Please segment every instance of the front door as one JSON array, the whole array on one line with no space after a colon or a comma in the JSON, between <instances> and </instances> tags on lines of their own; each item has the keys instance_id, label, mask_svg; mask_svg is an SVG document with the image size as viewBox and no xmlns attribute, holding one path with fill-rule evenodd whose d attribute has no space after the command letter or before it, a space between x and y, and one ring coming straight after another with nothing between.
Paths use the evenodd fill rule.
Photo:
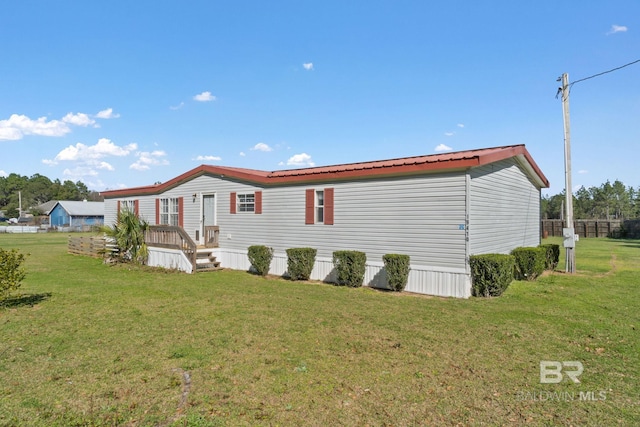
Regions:
<instances>
[{"instance_id":1,"label":"front door","mask_svg":"<svg viewBox=\"0 0 640 427\"><path fill-rule=\"evenodd\" d=\"M211 227L216 225L215 195L203 195L203 216L204 238L204 242L206 245L211 238L213 237L208 234L214 233L213 232Z\"/></svg>"}]
</instances>

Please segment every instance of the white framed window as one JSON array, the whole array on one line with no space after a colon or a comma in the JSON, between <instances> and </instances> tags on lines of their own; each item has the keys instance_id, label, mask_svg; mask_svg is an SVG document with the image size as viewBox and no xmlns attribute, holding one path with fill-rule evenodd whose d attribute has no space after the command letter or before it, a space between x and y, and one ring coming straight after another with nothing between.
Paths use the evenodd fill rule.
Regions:
<instances>
[{"instance_id":1,"label":"white framed window","mask_svg":"<svg viewBox=\"0 0 640 427\"><path fill-rule=\"evenodd\" d=\"M255 212L255 196L254 192L249 194L237 194L237 208L238 212Z\"/></svg>"},{"instance_id":2,"label":"white framed window","mask_svg":"<svg viewBox=\"0 0 640 427\"><path fill-rule=\"evenodd\" d=\"M135 212L135 200L123 200L121 201L120 202L120 210L121 212L126 211Z\"/></svg>"},{"instance_id":3,"label":"white framed window","mask_svg":"<svg viewBox=\"0 0 640 427\"><path fill-rule=\"evenodd\" d=\"M324 223L324 190L316 190L315 195L315 223Z\"/></svg>"},{"instance_id":4,"label":"white framed window","mask_svg":"<svg viewBox=\"0 0 640 427\"><path fill-rule=\"evenodd\" d=\"M160 224L166 225L179 226L179 203L177 198L167 198L163 199L160 199Z\"/></svg>"}]
</instances>

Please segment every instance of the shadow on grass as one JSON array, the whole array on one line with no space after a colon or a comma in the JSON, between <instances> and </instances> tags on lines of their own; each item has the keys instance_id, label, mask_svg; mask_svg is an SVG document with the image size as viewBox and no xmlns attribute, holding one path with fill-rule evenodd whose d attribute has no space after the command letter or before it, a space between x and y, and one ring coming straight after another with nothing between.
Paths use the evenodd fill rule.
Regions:
<instances>
[{"instance_id":1,"label":"shadow on grass","mask_svg":"<svg viewBox=\"0 0 640 427\"><path fill-rule=\"evenodd\" d=\"M24 294L17 296L10 297L1 301L0 302L0 308L15 308L25 306L33 306L43 301L47 300L51 297L52 293L42 293L38 294Z\"/></svg>"},{"instance_id":2,"label":"shadow on grass","mask_svg":"<svg viewBox=\"0 0 640 427\"><path fill-rule=\"evenodd\" d=\"M640 243L626 243L621 246L635 248L640 248Z\"/></svg>"}]
</instances>

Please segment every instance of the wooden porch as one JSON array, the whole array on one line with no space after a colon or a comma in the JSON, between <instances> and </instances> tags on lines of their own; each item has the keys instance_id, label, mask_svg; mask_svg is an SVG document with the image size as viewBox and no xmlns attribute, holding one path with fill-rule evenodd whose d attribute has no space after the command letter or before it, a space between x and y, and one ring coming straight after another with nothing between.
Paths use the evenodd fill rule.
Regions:
<instances>
[{"instance_id":1,"label":"wooden porch","mask_svg":"<svg viewBox=\"0 0 640 427\"><path fill-rule=\"evenodd\" d=\"M219 241L219 226L205 226L205 242L204 247L197 245L182 227L165 225L154 225L149 227L145 234L145 242L148 247L155 247L171 249L176 249L182 251L192 264L193 272L212 270L219 269L220 263L212 253L210 249L218 247Z\"/></svg>"}]
</instances>

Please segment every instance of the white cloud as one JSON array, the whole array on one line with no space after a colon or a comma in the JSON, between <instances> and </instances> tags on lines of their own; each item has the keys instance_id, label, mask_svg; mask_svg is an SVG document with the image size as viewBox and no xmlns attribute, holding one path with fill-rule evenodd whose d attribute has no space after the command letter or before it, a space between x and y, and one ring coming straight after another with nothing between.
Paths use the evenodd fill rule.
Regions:
<instances>
[{"instance_id":1,"label":"white cloud","mask_svg":"<svg viewBox=\"0 0 640 427\"><path fill-rule=\"evenodd\" d=\"M108 139L102 138L94 145L90 146L80 143L66 147L58 153L54 159L43 159L42 163L46 165L52 166L56 165L60 162L74 162L76 167L64 169L63 174L66 176L77 179L98 176L99 170L110 171L116 170L111 164L101 159L110 156L120 157L128 155L138 148L136 143L130 144L123 146L118 146Z\"/></svg>"},{"instance_id":2,"label":"white cloud","mask_svg":"<svg viewBox=\"0 0 640 427\"><path fill-rule=\"evenodd\" d=\"M312 161L311 156L305 153L300 153L302 154L296 154L289 158L287 162L287 165L292 166L303 166L312 167L316 164Z\"/></svg>"},{"instance_id":3,"label":"white cloud","mask_svg":"<svg viewBox=\"0 0 640 427\"><path fill-rule=\"evenodd\" d=\"M0 177L7 177L8 175L4 170L0 170Z\"/></svg>"},{"instance_id":4,"label":"white cloud","mask_svg":"<svg viewBox=\"0 0 640 427\"><path fill-rule=\"evenodd\" d=\"M272 148L268 145L264 143L260 142L261 143L257 143L253 148L250 149L253 151L257 151L268 152L273 151L273 148Z\"/></svg>"},{"instance_id":5,"label":"white cloud","mask_svg":"<svg viewBox=\"0 0 640 427\"><path fill-rule=\"evenodd\" d=\"M97 118L104 119L108 119L119 118L121 114L113 113L113 108L108 108L99 112L94 116Z\"/></svg>"},{"instance_id":6,"label":"white cloud","mask_svg":"<svg viewBox=\"0 0 640 427\"><path fill-rule=\"evenodd\" d=\"M240 152L239 155L243 157L247 155L243 152Z\"/></svg>"},{"instance_id":7,"label":"white cloud","mask_svg":"<svg viewBox=\"0 0 640 427\"><path fill-rule=\"evenodd\" d=\"M310 63L304 63L302 64L304 69L309 71L313 70L313 63L309 62Z\"/></svg>"},{"instance_id":8,"label":"white cloud","mask_svg":"<svg viewBox=\"0 0 640 427\"><path fill-rule=\"evenodd\" d=\"M96 121L92 119L86 114L82 113L72 114L74 113L69 113L62 118L63 122L79 126L85 127L91 125L95 125Z\"/></svg>"},{"instance_id":9,"label":"white cloud","mask_svg":"<svg viewBox=\"0 0 640 427\"><path fill-rule=\"evenodd\" d=\"M151 152L140 152L136 153L138 160L129 166L130 168L135 170L142 171L150 169L151 166L168 165L169 161L163 158L167 155L164 151L160 150L155 150Z\"/></svg>"},{"instance_id":10,"label":"white cloud","mask_svg":"<svg viewBox=\"0 0 640 427\"><path fill-rule=\"evenodd\" d=\"M464 124L460 123L456 125L458 126L456 127L463 128L466 126Z\"/></svg>"},{"instance_id":11,"label":"white cloud","mask_svg":"<svg viewBox=\"0 0 640 427\"><path fill-rule=\"evenodd\" d=\"M53 136L62 136L72 131L66 122L58 120L51 120L47 121L47 117L43 117L33 120L24 115L12 114L9 119L4 120L0 120L0 140L17 140L21 139L26 135Z\"/></svg>"},{"instance_id":12,"label":"white cloud","mask_svg":"<svg viewBox=\"0 0 640 427\"><path fill-rule=\"evenodd\" d=\"M176 106L170 106L169 108L172 110L178 110L182 108L183 106L184 108L185 103L183 102L179 102L181 103Z\"/></svg>"},{"instance_id":13,"label":"white cloud","mask_svg":"<svg viewBox=\"0 0 640 427\"><path fill-rule=\"evenodd\" d=\"M207 155L200 155L196 157L195 160L202 161L220 161L222 160L221 157L217 156Z\"/></svg>"},{"instance_id":14,"label":"white cloud","mask_svg":"<svg viewBox=\"0 0 640 427\"><path fill-rule=\"evenodd\" d=\"M205 91L201 93L194 96L193 99L196 101L202 102L215 101L216 97L212 95L210 91Z\"/></svg>"},{"instance_id":15,"label":"white cloud","mask_svg":"<svg viewBox=\"0 0 640 427\"><path fill-rule=\"evenodd\" d=\"M102 161L96 163L96 167L99 169L107 170L109 171L113 171L115 170L113 166L110 164L106 162Z\"/></svg>"},{"instance_id":16,"label":"white cloud","mask_svg":"<svg viewBox=\"0 0 640 427\"><path fill-rule=\"evenodd\" d=\"M99 127L94 118L88 114L82 113L73 113L69 112L60 120L48 120L45 116L34 120L25 115L12 114L8 119L0 120L0 140L19 140L27 135L50 136L63 136L71 132L71 125L85 127L90 126ZM120 117L113 113L113 109L110 108L96 113L95 118L107 119Z\"/></svg>"},{"instance_id":17,"label":"white cloud","mask_svg":"<svg viewBox=\"0 0 640 427\"><path fill-rule=\"evenodd\" d=\"M611 26L611 28L607 34L608 35L621 32L627 32L628 30L629 29L625 26L615 25L615 24Z\"/></svg>"},{"instance_id":18,"label":"white cloud","mask_svg":"<svg viewBox=\"0 0 640 427\"><path fill-rule=\"evenodd\" d=\"M93 169L89 167L83 166L79 166L73 169L68 169L68 168L63 171L63 175L71 178L78 179L88 176L97 176L98 172Z\"/></svg>"},{"instance_id":19,"label":"white cloud","mask_svg":"<svg viewBox=\"0 0 640 427\"><path fill-rule=\"evenodd\" d=\"M90 146L80 143L66 147L58 153L53 161L47 160L42 162L46 164L55 164L59 161L86 161L99 159L108 156L116 156L120 157L125 156L137 149L137 144L133 143L125 146L118 146L110 140L106 138L101 138L95 145Z\"/></svg>"},{"instance_id":20,"label":"white cloud","mask_svg":"<svg viewBox=\"0 0 640 427\"><path fill-rule=\"evenodd\" d=\"M437 152L451 151L452 149L452 148L444 144L438 144L440 145L436 146L434 150Z\"/></svg>"},{"instance_id":21,"label":"white cloud","mask_svg":"<svg viewBox=\"0 0 640 427\"><path fill-rule=\"evenodd\" d=\"M454 133L456 132L445 132L444 135L448 137L450 137L456 134Z\"/></svg>"},{"instance_id":22,"label":"white cloud","mask_svg":"<svg viewBox=\"0 0 640 427\"><path fill-rule=\"evenodd\" d=\"M579 169L578 174L588 174L588 170L580 170Z\"/></svg>"}]
</instances>

